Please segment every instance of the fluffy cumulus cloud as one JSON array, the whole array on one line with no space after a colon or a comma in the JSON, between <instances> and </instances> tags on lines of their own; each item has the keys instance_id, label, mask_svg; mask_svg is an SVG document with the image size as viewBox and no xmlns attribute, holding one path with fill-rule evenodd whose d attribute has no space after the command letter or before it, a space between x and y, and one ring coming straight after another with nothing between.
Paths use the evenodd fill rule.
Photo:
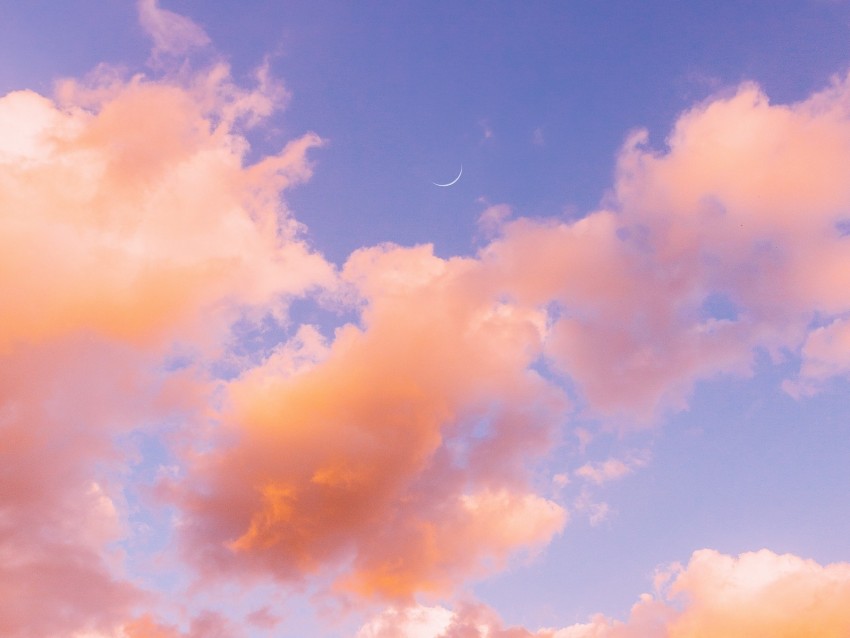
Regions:
<instances>
[{"instance_id":1,"label":"fluffy cumulus cloud","mask_svg":"<svg viewBox=\"0 0 850 638\"><path fill-rule=\"evenodd\" d=\"M387 246L355 252L341 274L363 298L362 326L344 325L327 347L314 346L300 358L285 348L229 385L229 408L224 417L235 443L197 459L188 479L189 491L176 485L179 501L188 514L188 541L204 568L268 570L283 578L298 578L350 561L338 585L363 593L406 598L418 591L446 591L465 576L501 564L514 548L539 546L562 528L567 515L561 506L530 491L524 462L547 449L565 404L561 393L528 367L540 352L546 324L540 313L499 302L481 281L480 264L473 260L441 260L428 249Z\"/></svg>"},{"instance_id":2,"label":"fluffy cumulus cloud","mask_svg":"<svg viewBox=\"0 0 850 638\"><path fill-rule=\"evenodd\" d=\"M0 263L0 284L6 292L0 304L3 325L1 349L22 341L41 341L84 330L139 343L202 333L215 326L208 316L229 304L231 314L219 313L225 323L240 304L266 305L280 295L300 293L310 286L329 280L330 268L297 238L297 228L275 201L281 189L310 175L305 152L321 141L313 134L292 142L279 154L248 167L242 165L247 142L233 130L243 92L230 84L224 68L191 79L204 80L197 87L136 77L123 81L104 71L85 85L71 81L61 84L57 101L26 91L11 93L0 100L0 165L0 204L5 212L0 225L3 247ZM245 116L254 114L249 103Z\"/></svg>"},{"instance_id":3,"label":"fluffy cumulus cloud","mask_svg":"<svg viewBox=\"0 0 850 638\"><path fill-rule=\"evenodd\" d=\"M784 349L797 353L810 333L802 382L810 389L832 374L845 372L846 358L840 347L825 360L818 347L828 334L812 332L820 321L841 321L850 309L850 249L846 229L850 208L850 187L846 169L850 156L850 83L845 78L797 105L772 105L756 85L743 85L734 95L709 101L680 116L663 152L648 148L646 132L633 133L622 150L609 207L572 222L520 219L504 224L502 237L483 249L481 258L514 298L525 304L554 304L553 320L544 351L558 369L575 383L591 412L611 418L647 423L660 414L683 407L695 381L722 373L749 374L757 348L778 357ZM829 330L840 342L841 323Z\"/></svg>"},{"instance_id":4,"label":"fluffy cumulus cloud","mask_svg":"<svg viewBox=\"0 0 850 638\"><path fill-rule=\"evenodd\" d=\"M687 566L675 565L660 571L657 577L661 587L655 595L643 594L632 608L629 619L622 622L599 615L586 622L562 628L527 629L522 627L507 627L494 611L481 604L462 604L454 611L441 607L419 607L411 609L387 609L362 627L356 638L696 638L770 636L781 638L805 636L813 638L839 638L850 633L850 610L846 605L850 590L850 564L842 563L823 566L813 561L763 550L734 557L711 550L701 550L694 553Z\"/></svg>"},{"instance_id":5,"label":"fluffy cumulus cloud","mask_svg":"<svg viewBox=\"0 0 850 638\"><path fill-rule=\"evenodd\" d=\"M782 386L793 396L799 397L816 393L824 383L837 377L847 377L850 372L850 321L845 318L838 318L825 325L812 330L808 335L802 349L802 364L798 378L786 381Z\"/></svg>"},{"instance_id":6,"label":"fluffy cumulus cloud","mask_svg":"<svg viewBox=\"0 0 850 638\"><path fill-rule=\"evenodd\" d=\"M194 610L182 627L155 615L152 594L126 574L119 542L130 536L126 496L132 461L115 440L169 418L191 443L169 450L178 469L156 485L155 495L177 509L179 556L205 581L327 582L335 592L399 604L362 630L362 637L404 635L610 637L642 636L847 635L848 625L837 601L847 598L847 569L764 552L732 558L701 551L675 576L663 597L642 598L625 624L603 619L561 630L505 629L487 608L404 610L420 593L447 595L468 581L504 567L518 553L538 551L565 527L569 514L534 468L563 436L573 410L622 426L647 425L686 404L695 382L720 374L749 375L756 351L801 356L800 375L786 382L787 391L803 397L850 370L850 236L850 85L844 79L799 104L774 105L752 84L681 115L663 152L648 147L645 133L632 134L621 153L608 206L574 221L512 217L504 204L485 211L480 225L491 240L474 256L439 259L428 245L362 247L338 269L311 250L281 194L312 175L308 153L323 141L309 132L270 156L250 164L245 130L269 115L287 95L262 68L249 90L234 84L225 65L212 62L193 72L184 63L155 77L129 76L102 67L86 80L60 82L51 97L21 90L0 98L0 518L0 634L19 637L118 632L125 637L233 635L231 619ZM290 299L315 294L357 316L328 335L315 326L298 326L271 352L254 352L221 379L212 364L247 348L234 341L234 325L269 315L284 324ZM199 26L144 0L138 6L160 67L209 41ZM590 459L571 475L584 487L623 477L647 461ZM275 612L257 613L245 622L273 625Z\"/></svg>"},{"instance_id":7,"label":"fluffy cumulus cloud","mask_svg":"<svg viewBox=\"0 0 850 638\"><path fill-rule=\"evenodd\" d=\"M128 535L127 508L120 482L129 461L114 444L116 437L158 420L188 414L201 404L205 385L184 369L165 373L164 359L178 343L215 357L232 322L253 307L280 313L287 298L333 280L332 267L310 251L278 196L285 188L310 176L306 152L321 141L312 133L290 143L279 153L247 167L243 159L248 146L239 127L270 110L279 93L273 88L240 89L230 81L226 67L214 65L206 71L166 78L124 77L104 67L87 80L60 82L53 98L22 90L0 97L0 261L0 455L0 632L5 636L49 636L107 629L151 598L122 575L122 555L115 543Z\"/></svg>"},{"instance_id":8,"label":"fluffy cumulus cloud","mask_svg":"<svg viewBox=\"0 0 850 638\"><path fill-rule=\"evenodd\" d=\"M147 598L140 589L121 578L121 553L111 545L127 532L122 488L112 480L118 459L109 439L110 433L157 411L164 414L172 409L164 387L156 387L137 370L145 363L128 352L117 352L110 345L89 337L75 337L45 346L20 346L0 360L0 447L2 454L0 482L0 633L7 636L60 636L77 627L106 628Z\"/></svg>"},{"instance_id":9,"label":"fluffy cumulus cloud","mask_svg":"<svg viewBox=\"0 0 850 638\"><path fill-rule=\"evenodd\" d=\"M633 134L622 151L612 205L574 222L499 219L499 235L474 258L439 259L426 247L378 246L353 253L340 276L363 306L360 324L342 326L330 341L298 355L304 344L284 344L276 355L230 384L226 421L233 443L194 460L186 485L175 487L176 498L188 514L187 537L198 562L216 573L242 569L296 579L345 564L337 584L363 593L404 597L419 591L442 591L486 565L500 565L511 548L541 544L563 525L566 513L556 504L527 490L521 466L545 449L554 424L563 419L565 402L555 385L532 370L541 357L576 385L578 401L594 414L646 423L664 411L683 407L695 381L722 373L749 374L756 349L800 351L815 318L837 316L849 309L844 278L848 247L840 226L850 202L842 167L850 160L850 124L846 116L847 86L841 82L797 106L772 106L753 85L682 115L663 153L646 148L644 134ZM582 466L576 475L597 483L626 474L641 463L611 460ZM525 525L497 535L487 523L511 512ZM799 179L799 163L818 161L818 179Z\"/></svg>"},{"instance_id":10,"label":"fluffy cumulus cloud","mask_svg":"<svg viewBox=\"0 0 850 638\"><path fill-rule=\"evenodd\" d=\"M850 210L850 193L844 167L850 165L850 128L847 84L842 81L799 105L772 106L754 85L697 107L680 118L663 153L647 148L644 133L633 134L622 151L611 206L573 222L521 219L501 222L500 235L473 258L438 259L427 247L380 246L355 252L340 275L362 305L360 324L340 327L332 340L299 354L303 344L285 344L271 359L229 384L229 405L223 418L232 443L193 460L186 483L172 488L187 517L185 534L196 562L210 573L265 572L286 580L333 570L337 586L369 595L408 598L418 592L444 592L463 579L502 564L512 549L542 544L565 523L562 507L531 491L522 466L546 449L554 425L564 418L565 401L558 387L531 367L542 357L575 385L578 402L597 415L646 423L665 411L682 408L696 380L724 373L749 374L756 349L800 351L808 337L807 360L817 356L818 320L848 312L848 245L841 224ZM611 461L586 465L576 474L597 483L625 474L636 465ZM827 375L808 371L801 373L811 383ZM800 168L817 165L816 178Z\"/></svg>"}]
</instances>

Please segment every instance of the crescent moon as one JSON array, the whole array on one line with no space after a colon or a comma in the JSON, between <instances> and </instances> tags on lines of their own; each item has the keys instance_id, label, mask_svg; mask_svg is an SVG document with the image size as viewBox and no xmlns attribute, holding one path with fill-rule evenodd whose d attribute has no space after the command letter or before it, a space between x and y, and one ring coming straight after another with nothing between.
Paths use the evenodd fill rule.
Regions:
<instances>
[{"instance_id":1,"label":"crescent moon","mask_svg":"<svg viewBox=\"0 0 850 638\"><path fill-rule=\"evenodd\" d=\"M435 186L442 187L449 187L453 185L458 182L462 175L463 170L461 165L460 171L457 177L453 180L447 183L442 184L438 183L432 182Z\"/></svg>"}]
</instances>

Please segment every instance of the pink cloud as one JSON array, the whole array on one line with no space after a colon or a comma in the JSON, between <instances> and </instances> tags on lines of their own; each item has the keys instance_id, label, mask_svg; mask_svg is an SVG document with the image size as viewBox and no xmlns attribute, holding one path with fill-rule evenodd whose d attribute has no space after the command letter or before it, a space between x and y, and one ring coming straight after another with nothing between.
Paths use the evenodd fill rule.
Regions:
<instances>
[{"instance_id":1,"label":"pink cloud","mask_svg":"<svg viewBox=\"0 0 850 638\"><path fill-rule=\"evenodd\" d=\"M183 55L192 49L208 45L211 41L202 28L189 19L173 12L159 8L157 0L138 0L138 12L140 24L152 39L154 44L153 55L155 59L163 54L172 55Z\"/></svg>"},{"instance_id":2,"label":"pink cloud","mask_svg":"<svg viewBox=\"0 0 850 638\"><path fill-rule=\"evenodd\" d=\"M799 351L814 315L847 310L846 288L813 285L818 277L842 277L847 249L837 225L850 206L850 194L840 167L850 165L850 132L843 81L831 89L795 106L772 106L753 85L699 106L680 117L664 153L646 149L645 134L633 134L621 153L611 206L573 222L492 219L501 235L472 258L438 259L428 247L400 248L389 245L355 251L342 271L342 279L362 305L361 324L340 327L332 340L303 357L302 344L288 347L229 385L226 421L231 443L193 460L187 484L170 488L187 515L186 546L209 574L257 573L292 581L332 572L337 586L370 595L406 598L420 591L442 592L502 564L513 549L538 546L562 527L567 513L530 489L523 468L545 452L567 407L556 386L531 370L542 356L575 385L577 398L593 415L647 425L667 411L683 409L696 381L722 374L749 375L756 349ZM505 539L490 531L491 506L503 512L529 507L528 526ZM598 483L624 475L639 463L586 464L578 475ZM606 517L608 507L586 495L582 505L597 522ZM732 317L715 317L711 304L719 295L735 308ZM799 176L801 160L816 162L822 171L814 181ZM813 139L823 141L827 160L819 157ZM779 194L759 195L776 182Z\"/></svg>"},{"instance_id":3,"label":"pink cloud","mask_svg":"<svg viewBox=\"0 0 850 638\"><path fill-rule=\"evenodd\" d=\"M827 380L838 377L847 377L850 372L850 322L846 319L836 319L832 323L812 330L808 335L802 349L802 365L797 379L786 381L783 387L793 396L804 396L816 393Z\"/></svg>"},{"instance_id":4,"label":"pink cloud","mask_svg":"<svg viewBox=\"0 0 850 638\"><path fill-rule=\"evenodd\" d=\"M328 579L337 591L408 603L419 593L449 594L464 582L502 568L518 553L537 551L565 527L568 511L536 489L530 467L549 452L567 421L570 404L559 384L535 371L542 360L567 381L580 407L611 422L651 424L666 412L685 408L695 382L721 374L748 375L756 349L802 355L800 375L785 387L802 396L850 370L846 315L850 309L850 246L841 225L850 217L850 91L846 79L796 105L774 105L752 84L694 108L680 117L663 152L648 148L646 133L632 134L621 152L609 206L577 221L509 219L510 208L497 205L482 213L481 228L496 238L472 258L440 259L427 247L378 246L353 252L341 273L310 248L281 196L313 172L307 155L323 141L311 132L249 166L244 129L267 117L286 96L262 68L255 89L237 88L223 64L158 80L101 69L88 80L60 82L53 100L26 90L0 97L0 438L8 457L0 477L0 632L13 637L113 630L150 600L127 577L111 544L127 535L119 478L128 461L114 446L115 437L175 412L184 417L184 431L204 437L179 452L184 471L162 482L161 495L180 508L182 549L202 578ZM832 590L846 597L846 566L826 566L763 552L734 559L703 550L675 578L665 598L643 597L626 623L603 618L562 630L505 628L491 611L475 606L412 620L409 612L384 617L374 631L390 636L394 623L446 622L440 635L540 636L674 636L775 634L796 616L814 636L847 625ZM184 372L164 370L164 355L188 343L202 366L228 350L229 329L245 314L285 316L288 299L321 290L361 315L326 339L316 327L303 326L264 361L219 386ZM141 0L139 15L159 54L180 55L208 39L195 23ZM597 484L625 475L639 463L613 459L582 466L576 474ZM185 634L146 615L124 627L129 637ZM197 615L188 636L233 635L223 615ZM602 521L608 510L588 497L577 505ZM720 297L735 311L720 318L710 305ZM195 428L194 416L214 419L217 430ZM736 613L730 600L745 601L753 613ZM252 618L259 627L274 620L270 612Z\"/></svg>"},{"instance_id":5,"label":"pink cloud","mask_svg":"<svg viewBox=\"0 0 850 638\"><path fill-rule=\"evenodd\" d=\"M278 154L246 167L243 160L248 146L239 128L267 111L275 96L234 87L222 66L178 80L123 79L104 69L87 82L60 82L55 100L25 90L0 97L0 288L0 437L4 454L0 485L0 633L12 638L108 631L152 599L127 577L121 552L112 545L130 535L120 482L130 461L115 445L116 437L176 415L185 420L188 430L210 400L208 383L191 370L165 372L162 362L177 344L189 344L203 356L218 356L231 324L247 311L283 313L287 298L318 286L334 284L334 269L304 243L299 227L279 199L283 190L311 175L306 153L322 142L312 133L293 141Z\"/></svg>"},{"instance_id":6,"label":"pink cloud","mask_svg":"<svg viewBox=\"0 0 850 638\"><path fill-rule=\"evenodd\" d=\"M638 454L636 453L624 459L610 458L598 463L589 462L576 469L574 474L579 477L597 484L600 484L619 479L630 474L638 468L645 466L648 461L646 454Z\"/></svg>"},{"instance_id":7,"label":"pink cloud","mask_svg":"<svg viewBox=\"0 0 850 638\"><path fill-rule=\"evenodd\" d=\"M585 626L555 632L555 638L673 638L723 636L742 638L756 635L785 636L836 637L846 635L850 629L850 613L844 603L850 593L850 565L843 563L824 565L792 555L779 555L767 550L742 554L736 557L721 554L713 550L696 551L685 568L674 568L672 581L659 598L644 594L632 610L630 620L622 623L600 617Z\"/></svg>"},{"instance_id":8,"label":"pink cloud","mask_svg":"<svg viewBox=\"0 0 850 638\"><path fill-rule=\"evenodd\" d=\"M451 623L455 614L450 610L443 607L430 607L421 605L416 607L406 608L389 608L373 618L357 632L356 638L432 638L442 633Z\"/></svg>"},{"instance_id":9,"label":"pink cloud","mask_svg":"<svg viewBox=\"0 0 850 638\"><path fill-rule=\"evenodd\" d=\"M680 116L663 152L648 148L644 131L631 135L619 157L616 183L608 207L574 222L516 220L503 225L501 238L483 249L480 259L520 303L557 305L545 351L558 369L574 382L592 413L645 424L666 411L682 409L696 381L720 374L748 374L755 349L763 348L776 356L784 349L798 353L814 316L836 317L850 310L850 245L840 228L850 213L850 190L843 167L850 163L850 82L841 78L828 89L796 105L771 105L755 85L744 85L733 95L712 100ZM733 316L712 316L711 299L721 298L734 308Z\"/></svg>"},{"instance_id":10,"label":"pink cloud","mask_svg":"<svg viewBox=\"0 0 850 638\"><path fill-rule=\"evenodd\" d=\"M331 268L299 239L297 227L277 200L281 190L311 174L305 153L321 141L311 134L289 144L280 154L245 168L241 162L247 144L227 123L200 108L197 95L181 86L137 79L110 87L103 96L66 83L62 107L31 92L12 93L0 99L0 121L14 123L20 132L0 142L0 164L4 167L0 201L6 213L0 223L0 283L8 292L0 303L4 345L19 340L44 339L86 328L121 339L143 342L159 338L202 334L227 326L239 305L267 305L284 295L303 293L308 287L332 282ZM96 106L78 107L74 101L97 100Z\"/></svg>"},{"instance_id":11,"label":"pink cloud","mask_svg":"<svg viewBox=\"0 0 850 638\"><path fill-rule=\"evenodd\" d=\"M187 632L180 631L177 626L159 623L155 618L147 614L126 623L121 626L118 634L114 634L115 638L237 638L245 634L237 626L220 614L212 611L204 611L191 619L190 625Z\"/></svg>"},{"instance_id":12,"label":"pink cloud","mask_svg":"<svg viewBox=\"0 0 850 638\"><path fill-rule=\"evenodd\" d=\"M701 550L694 553L686 567L672 566L671 583L657 595L643 594L632 608L628 621L617 621L598 614L587 622L566 627L531 630L521 627L507 627L494 611L481 604L462 603L453 611L443 607L391 608L376 616L361 628L356 638L392 638L403 636L431 638L713 638L718 636L741 638L756 636L838 638L850 633L850 611L845 604L850 591L850 563L823 565L788 554L780 555L764 550L733 557L710 550Z\"/></svg>"},{"instance_id":13,"label":"pink cloud","mask_svg":"<svg viewBox=\"0 0 850 638\"><path fill-rule=\"evenodd\" d=\"M113 481L118 458L110 444L109 432L136 419L141 402L158 403L158 389L145 386L137 367L138 363L90 338L39 348L19 348L0 359L0 449L3 453L0 480L0 634L16 638L68 634L75 629L106 630L140 604L147 602L147 597L124 577L120 553L107 547L125 534L121 488Z\"/></svg>"},{"instance_id":14,"label":"pink cloud","mask_svg":"<svg viewBox=\"0 0 850 638\"><path fill-rule=\"evenodd\" d=\"M337 586L366 595L407 598L418 591L450 591L458 582L500 566L517 549L539 547L563 527L567 515L559 505L529 491L526 462L546 451L565 404L560 392L527 367L540 353L544 323L539 312L495 302L492 292L481 286L477 263L471 260L441 260L427 246L409 249L387 246L354 253L342 274L365 301L361 328L350 325L338 329L334 341L293 372L288 350L230 384L230 406L225 417L234 443L195 460L187 484L174 486L187 517L186 544L205 572L249 571L294 580L351 565L336 577Z\"/></svg>"},{"instance_id":15,"label":"pink cloud","mask_svg":"<svg viewBox=\"0 0 850 638\"><path fill-rule=\"evenodd\" d=\"M740 347L742 329L734 324L703 325L698 316L702 299L694 299L685 280L670 280L675 269L668 270L655 262L654 254L642 252L621 237L622 217L611 212L598 212L572 224L521 220L505 225L502 238L485 248L481 256L488 269L521 304L554 304L545 351L557 369L575 382L581 398L594 412L612 417L628 414L632 422L649 422L662 409L683 408L694 377L726 371L746 369L749 359L746 349L742 357ZM690 298L692 309L687 313L678 307Z\"/></svg>"},{"instance_id":16,"label":"pink cloud","mask_svg":"<svg viewBox=\"0 0 850 638\"><path fill-rule=\"evenodd\" d=\"M122 630L123 635L122 638L182 638L183 634L174 625L166 625L159 623L150 615L144 615L123 625Z\"/></svg>"}]
</instances>

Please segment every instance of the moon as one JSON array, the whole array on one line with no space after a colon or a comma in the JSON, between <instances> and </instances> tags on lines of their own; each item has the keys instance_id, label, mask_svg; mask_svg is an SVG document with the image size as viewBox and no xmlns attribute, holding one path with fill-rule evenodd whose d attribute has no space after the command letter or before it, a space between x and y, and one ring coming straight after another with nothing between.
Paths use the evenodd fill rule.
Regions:
<instances>
[{"instance_id":1,"label":"moon","mask_svg":"<svg viewBox=\"0 0 850 638\"><path fill-rule=\"evenodd\" d=\"M460 172L454 180L443 184L432 182L435 186L442 187L449 187L453 185L458 182L459 179L461 178L463 169L461 164Z\"/></svg>"}]
</instances>

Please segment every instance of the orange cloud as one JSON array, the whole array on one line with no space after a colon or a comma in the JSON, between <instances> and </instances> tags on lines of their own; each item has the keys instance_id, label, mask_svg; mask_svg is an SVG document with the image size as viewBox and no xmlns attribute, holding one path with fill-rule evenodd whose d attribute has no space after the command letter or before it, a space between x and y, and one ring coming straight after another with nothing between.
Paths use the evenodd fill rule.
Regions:
<instances>
[{"instance_id":1,"label":"orange cloud","mask_svg":"<svg viewBox=\"0 0 850 638\"><path fill-rule=\"evenodd\" d=\"M154 41L153 54L155 58L161 54L176 55L181 55L196 47L202 47L210 43L209 37L197 24L185 17L167 10L161 9L158 5L157 0L138 0L138 7L139 20L141 25Z\"/></svg>"},{"instance_id":2,"label":"orange cloud","mask_svg":"<svg viewBox=\"0 0 850 638\"><path fill-rule=\"evenodd\" d=\"M744 554L737 558L723 555L711 550L703 550L694 554L686 569L678 575L670 588L670 595L683 595L688 601L684 610L671 625L672 637L725 635L733 638L756 635L830 637L844 636L850 632L850 611L845 604L850 596L850 564L840 563L825 566L791 555L778 555L766 550Z\"/></svg>"},{"instance_id":3,"label":"orange cloud","mask_svg":"<svg viewBox=\"0 0 850 638\"><path fill-rule=\"evenodd\" d=\"M247 143L234 129L233 117L247 117L257 100L233 87L217 67L196 87L138 78L125 82L106 76L104 85L90 87L71 82L61 85L61 104L25 90L0 98L0 130L15 132L0 139L0 204L5 212L0 223L0 284L6 293L0 301L0 350L17 341L45 340L82 329L136 342L214 332L228 325L240 305L273 305L277 299L332 281L332 268L298 237L298 227L278 201L281 190L311 175L305 153L322 142L313 133L291 143L279 154L248 167L242 165Z\"/></svg>"},{"instance_id":4,"label":"orange cloud","mask_svg":"<svg viewBox=\"0 0 850 638\"><path fill-rule=\"evenodd\" d=\"M539 312L495 301L492 291L481 285L479 266L474 260L441 260L428 247L404 248L386 246L354 253L342 275L364 298L363 326L344 325L326 348L311 347L315 360L295 355L287 348L229 385L230 406L225 418L235 443L197 459L186 485L175 487L187 517L187 546L205 571L240 569L296 579L349 563L350 569L336 577L338 586L368 595L408 598L418 591L447 591L464 579L501 565L515 549L539 547L563 527L567 516L560 506L530 492L524 464L547 449L565 404L560 392L528 368L541 351L545 322Z\"/></svg>"},{"instance_id":5,"label":"orange cloud","mask_svg":"<svg viewBox=\"0 0 850 638\"><path fill-rule=\"evenodd\" d=\"M54 100L26 90L0 97L0 288L0 449L4 452L0 480L0 634L14 638L110 631L150 598L126 577L120 552L110 546L129 535L120 482L130 460L114 446L117 436L179 414L190 426L192 410L203 410L210 389L188 371L165 372L162 360L176 344L189 344L210 357L219 353L231 325L247 309L282 314L289 297L334 282L333 268L304 243L299 227L279 199L286 187L309 178L311 170L306 154L322 141L311 133L288 144L280 153L247 167L243 161L248 145L240 130L272 109L278 90L262 74L259 89L241 90L230 81L226 67L219 65L199 73L158 80L139 76L126 80L103 68L85 82L61 82Z\"/></svg>"},{"instance_id":6,"label":"orange cloud","mask_svg":"<svg viewBox=\"0 0 850 638\"><path fill-rule=\"evenodd\" d=\"M787 380L783 385L784 389L793 396L813 395L830 379L838 377L847 377L850 372L850 322L846 319L836 319L828 325L816 328L809 333L802 349L802 365L797 379Z\"/></svg>"},{"instance_id":7,"label":"orange cloud","mask_svg":"<svg viewBox=\"0 0 850 638\"><path fill-rule=\"evenodd\" d=\"M753 636L770 636L778 638L840 638L850 633L850 611L846 604L850 591L850 563L823 565L791 555L778 555L767 550L743 554L736 558L710 550L701 550L694 553L687 567L672 566L672 580L657 597L644 593L632 609L629 621L621 622L599 615L586 622L558 629L546 628L532 631L521 627L505 627L496 613L481 604L462 604L454 611L441 607L391 608L378 615L361 628L356 638L393 638L397 636L425 638L661 638L749 638Z\"/></svg>"},{"instance_id":8,"label":"orange cloud","mask_svg":"<svg viewBox=\"0 0 850 638\"><path fill-rule=\"evenodd\" d=\"M144 615L125 624L120 628L119 633L115 634L110 638L237 638L245 634L219 613L209 611L205 611L192 619L187 632L183 632L173 625L165 625L158 622L150 615Z\"/></svg>"},{"instance_id":9,"label":"orange cloud","mask_svg":"<svg viewBox=\"0 0 850 638\"><path fill-rule=\"evenodd\" d=\"M320 289L362 313L329 338L307 325L260 364L224 383L220 427L181 457L186 472L163 483L161 492L180 507L183 548L203 577L272 576L284 581L328 577L339 591L409 602L418 592L449 593L463 582L501 568L518 552L538 550L566 526L567 510L536 488L529 467L547 453L565 425L569 403L560 384L535 370L543 361L573 389L577 404L597 417L646 424L685 405L695 383L720 373L749 374L755 350L801 353L803 365L786 389L802 396L850 370L846 315L850 310L850 257L846 226L850 213L850 86L845 79L798 105L776 106L751 84L694 108L679 119L664 151L649 150L644 132L632 135L622 150L609 206L577 221L510 219L507 206L493 206L482 215L481 230L496 238L472 258L439 259L428 246L363 248L351 255L341 273L311 250L281 198L287 188L310 177L309 152L323 141L311 132L249 166L244 130L270 114L286 95L263 68L252 91L235 86L225 65L153 79L101 69L85 82L61 82L53 99L26 90L0 97L0 446L9 457L0 484L0 633L15 637L113 629L146 599L122 574L120 557L107 548L126 532L116 475L127 462L114 448L114 436L178 411L218 409L208 384L162 366L164 353L187 342L200 351L201 365L228 348L229 329L246 311L284 316L288 299ZM814 636L846 625L824 583L846 596L845 570L763 552L734 559L701 551L671 585L668 599L642 598L627 624L604 619L560 630L503 629L491 612L472 606L447 620L444 635L529 635L565 637L655 635L686 636L776 634L795 609ZM143 0L139 15L159 54L178 55L208 42L199 26ZM635 465L613 460L581 467L577 475L598 483L626 474ZM200 636L231 631L222 616L199 616L189 631ZM177 631L143 616L124 633L172 635ZM599 519L607 511L588 497L579 504ZM743 618L728 601L744 600L756 611Z\"/></svg>"}]
</instances>

